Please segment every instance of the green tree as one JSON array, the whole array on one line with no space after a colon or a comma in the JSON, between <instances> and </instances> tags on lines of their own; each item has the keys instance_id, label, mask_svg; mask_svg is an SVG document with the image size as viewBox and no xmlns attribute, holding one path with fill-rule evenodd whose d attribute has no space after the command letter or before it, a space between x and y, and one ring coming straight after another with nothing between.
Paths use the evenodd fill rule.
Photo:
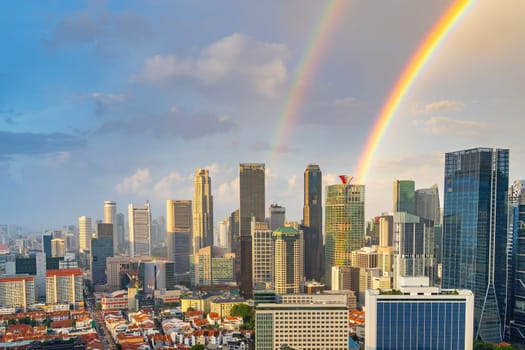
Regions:
<instances>
[{"instance_id":1,"label":"green tree","mask_svg":"<svg viewBox=\"0 0 525 350\"><path fill-rule=\"evenodd\" d=\"M232 308L230 312L230 315L235 316L239 316L243 318L243 324L240 329L245 329L250 330L256 328L254 327L255 321L255 308L245 304L237 304L232 307Z\"/></svg>"},{"instance_id":2,"label":"green tree","mask_svg":"<svg viewBox=\"0 0 525 350\"><path fill-rule=\"evenodd\" d=\"M204 345L202 344L195 344L197 345L193 345L191 348L191 350L204 350L206 349Z\"/></svg>"}]
</instances>

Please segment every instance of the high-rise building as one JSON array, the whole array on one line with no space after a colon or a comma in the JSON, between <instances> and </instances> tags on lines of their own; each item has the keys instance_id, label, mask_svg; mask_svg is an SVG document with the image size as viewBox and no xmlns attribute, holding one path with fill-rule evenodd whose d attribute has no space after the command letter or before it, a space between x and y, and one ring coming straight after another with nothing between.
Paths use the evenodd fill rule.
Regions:
<instances>
[{"instance_id":1,"label":"high-rise building","mask_svg":"<svg viewBox=\"0 0 525 350\"><path fill-rule=\"evenodd\" d=\"M242 163L239 168L240 204L239 214L240 220L240 253L238 257L240 269L240 292L246 297L252 297L252 253L251 230L251 222L254 217L256 222L263 222L265 218L265 165L256 163Z\"/></svg>"},{"instance_id":2,"label":"high-rise building","mask_svg":"<svg viewBox=\"0 0 525 350\"><path fill-rule=\"evenodd\" d=\"M219 242L218 246L225 248L226 248L231 251L231 246L229 230L230 222L229 217L226 217L225 219L218 222L218 234Z\"/></svg>"},{"instance_id":3,"label":"high-rise building","mask_svg":"<svg viewBox=\"0 0 525 350\"><path fill-rule=\"evenodd\" d=\"M153 292L155 290L173 290L175 286L174 263L169 261L149 261L147 262L142 262L139 267L140 269L139 273L142 281L143 281L144 292L149 293Z\"/></svg>"},{"instance_id":4,"label":"high-rise building","mask_svg":"<svg viewBox=\"0 0 525 350\"><path fill-rule=\"evenodd\" d=\"M279 228L280 227L284 226L285 222L285 208L277 204L271 204L269 208L269 228L273 231Z\"/></svg>"},{"instance_id":5,"label":"high-rise building","mask_svg":"<svg viewBox=\"0 0 525 350\"><path fill-rule=\"evenodd\" d=\"M191 200L166 200L166 240L168 260L175 262L175 273L177 282L185 280L189 282L190 264L190 257L192 254L192 205Z\"/></svg>"},{"instance_id":6,"label":"high-rise building","mask_svg":"<svg viewBox=\"0 0 525 350\"><path fill-rule=\"evenodd\" d=\"M79 248L81 252L84 251L89 251L90 249L90 244L92 236L93 231L91 218L86 216L83 216L79 217Z\"/></svg>"},{"instance_id":7,"label":"high-rise building","mask_svg":"<svg viewBox=\"0 0 525 350\"><path fill-rule=\"evenodd\" d=\"M128 249L129 245L130 244L126 244L127 239L126 234L126 230L125 215L122 213L118 213L116 216L116 224L115 222L118 241L117 251L121 253L126 253Z\"/></svg>"},{"instance_id":8,"label":"high-rise building","mask_svg":"<svg viewBox=\"0 0 525 350\"><path fill-rule=\"evenodd\" d=\"M45 253L47 257L52 257L52 247L51 242L53 238L53 236L51 233L47 232L42 236L42 249L43 253Z\"/></svg>"},{"instance_id":9,"label":"high-rise building","mask_svg":"<svg viewBox=\"0 0 525 350\"><path fill-rule=\"evenodd\" d=\"M54 257L64 257L66 252L66 247L65 240L60 238L55 238L51 240L51 256Z\"/></svg>"},{"instance_id":10,"label":"high-rise building","mask_svg":"<svg viewBox=\"0 0 525 350\"><path fill-rule=\"evenodd\" d=\"M474 294L474 336L485 341L501 342L505 321L507 290L507 207L509 151L505 149L476 148L468 150L446 153L445 159L443 235L442 278L442 288L453 289L470 289Z\"/></svg>"},{"instance_id":11,"label":"high-rise building","mask_svg":"<svg viewBox=\"0 0 525 350\"><path fill-rule=\"evenodd\" d=\"M234 273L235 254L228 252L227 248L222 248L214 246L208 246L203 248L202 248L194 255L193 276L193 284L201 286L222 285L233 283L235 278Z\"/></svg>"},{"instance_id":12,"label":"high-rise building","mask_svg":"<svg viewBox=\"0 0 525 350\"><path fill-rule=\"evenodd\" d=\"M239 209L236 210L230 214L229 221L229 231L230 249L232 253L234 253L238 254L238 245L240 228L240 224Z\"/></svg>"},{"instance_id":13,"label":"high-rise building","mask_svg":"<svg viewBox=\"0 0 525 350\"><path fill-rule=\"evenodd\" d=\"M108 224L112 224L113 230L113 236L112 234L113 244L112 242L113 251L112 255L116 255L119 251L120 244L117 225L117 213L116 202L112 201L104 201L104 218L103 223Z\"/></svg>"},{"instance_id":14,"label":"high-rise building","mask_svg":"<svg viewBox=\"0 0 525 350\"><path fill-rule=\"evenodd\" d=\"M411 180L395 180L393 184L393 212L406 212L415 215L415 181Z\"/></svg>"},{"instance_id":15,"label":"high-rise building","mask_svg":"<svg viewBox=\"0 0 525 350\"><path fill-rule=\"evenodd\" d=\"M470 290L448 291L441 291L436 287L418 287L403 287L399 293L382 292L378 290L368 289L366 293L365 334L365 349L376 350L399 349L446 349L463 350L472 349L474 336L472 327L473 317L473 294Z\"/></svg>"},{"instance_id":16,"label":"high-rise building","mask_svg":"<svg viewBox=\"0 0 525 350\"><path fill-rule=\"evenodd\" d=\"M525 180L514 182L511 189L510 198L509 213L510 223L509 234L511 238L512 250L511 258L512 262L510 265L509 284L510 294L508 298L510 334L510 339L521 343L525 342L525 287L523 283L525 280Z\"/></svg>"},{"instance_id":17,"label":"high-rise building","mask_svg":"<svg viewBox=\"0 0 525 350\"><path fill-rule=\"evenodd\" d=\"M309 164L304 173L304 196L303 219L304 245L305 249L304 262L305 277L309 280L314 280L321 281L323 274L323 237L322 226L323 222L322 211L322 173L318 165L313 164Z\"/></svg>"},{"instance_id":18,"label":"high-rise building","mask_svg":"<svg viewBox=\"0 0 525 350\"><path fill-rule=\"evenodd\" d=\"M441 225L441 218L439 196L438 186L435 183L431 188L417 189L415 192L415 215L425 219L433 221L435 225Z\"/></svg>"},{"instance_id":19,"label":"high-rise building","mask_svg":"<svg viewBox=\"0 0 525 350\"><path fill-rule=\"evenodd\" d=\"M350 265L351 261L351 251L360 249L364 244L365 222L364 218L365 196L365 186L355 184L348 183L327 186L326 194L325 215L325 282L330 286L331 270L332 266L339 266Z\"/></svg>"},{"instance_id":20,"label":"high-rise building","mask_svg":"<svg viewBox=\"0 0 525 350\"><path fill-rule=\"evenodd\" d=\"M91 280L93 285L103 285L107 283L106 266L106 262L107 258L113 256L114 250L113 244L114 242L114 235L113 224L109 223L99 223L97 226L97 230L98 234L96 239L92 239L91 246Z\"/></svg>"},{"instance_id":21,"label":"high-rise building","mask_svg":"<svg viewBox=\"0 0 525 350\"><path fill-rule=\"evenodd\" d=\"M195 253L201 248L213 245L213 197L211 193L211 180L209 174L209 170L205 169L197 169L196 172L194 182L193 211L193 248Z\"/></svg>"},{"instance_id":22,"label":"high-rise building","mask_svg":"<svg viewBox=\"0 0 525 350\"><path fill-rule=\"evenodd\" d=\"M34 304L36 300L35 295L35 277L27 275L15 275L13 276L4 276L0 277L0 307L7 307L11 308L16 307L22 307L25 311L27 307Z\"/></svg>"},{"instance_id":23,"label":"high-rise building","mask_svg":"<svg viewBox=\"0 0 525 350\"><path fill-rule=\"evenodd\" d=\"M273 284L274 280L274 252L272 236L273 236L273 231L269 228L267 223L256 222L253 218L252 225L252 268L253 284L255 289L265 289L267 285Z\"/></svg>"},{"instance_id":24,"label":"high-rise building","mask_svg":"<svg viewBox=\"0 0 525 350\"><path fill-rule=\"evenodd\" d=\"M285 294L295 294L303 292L303 287L304 269L303 265L304 261L304 248L303 235L302 231L298 231L291 227L281 227L273 232L272 237L274 249L274 288L276 293Z\"/></svg>"},{"instance_id":25,"label":"high-rise building","mask_svg":"<svg viewBox=\"0 0 525 350\"><path fill-rule=\"evenodd\" d=\"M49 304L64 303L78 303L83 302L83 285L82 272L80 268L73 268L71 269L47 270L46 275L46 301Z\"/></svg>"},{"instance_id":26,"label":"high-rise building","mask_svg":"<svg viewBox=\"0 0 525 350\"><path fill-rule=\"evenodd\" d=\"M141 256L151 256L151 214L149 202L146 202L143 206L131 204L128 207L130 249L130 257Z\"/></svg>"}]
</instances>

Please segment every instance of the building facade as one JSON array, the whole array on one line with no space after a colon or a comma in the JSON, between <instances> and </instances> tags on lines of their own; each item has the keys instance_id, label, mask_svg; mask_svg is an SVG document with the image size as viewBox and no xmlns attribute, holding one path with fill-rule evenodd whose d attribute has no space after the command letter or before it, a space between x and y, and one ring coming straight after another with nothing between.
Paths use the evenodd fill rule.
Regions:
<instances>
[{"instance_id":1,"label":"building facade","mask_svg":"<svg viewBox=\"0 0 525 350\"><path fill-rule=\"evenodd\" d=\"M129 228L130 250L130 257L141 256L151 256L151 214L149 202L146 202L143 206L131 204L128 207Z\"/></svg>"},{"instance_id":2,"label":"building facade","mask_svg":"<svg viewBox=\"0 0 525 350\"><path fill-rule=\"evenodd\" d=\"M103 285L107 283L106 264L107 258L113 256L114 250L113 243L114 245L114 231L112 223L101 223L97 224L97 238L92 240L91 245L91 255L90 259L91 275L91 280L94 285Z\"/></svg>"},{"instance_id":3,"label":"building facade","mask_svg":"<svg viewBox=\"0 0 525 350\"><path fill-rule=\"evenodd\" d=\"M364 217L365 195L365 185L343 184L327 186L326 196L325 213L325 282L330 286L331 270L332 266L342 266L351 264L351 251L359 249L364 246L365 222Z\"/></svg>"},{"instance_id":4,"label":"building facade","mask_svg":"<svg viewBox=\"0 0 525 350\"><path fill-rule=\"evenodd\" d=\"M168 260L175 262L175 271L177 282L185 280L189 282L190 262L190 257L192 254L192 204L191 200L166 200L166 240Z\"/></svg>"},{"instance_id":5,"label":"building facade","mask_svg":"<svg viewBox=\"0 0 525 350\"><path fill-rule=\"evenodd\" d=\"M303 225L305 254L304 267L306 279L320 281L323 276L323 267L324 263L323 256L323 224L322 201L322 173L318 165L314 164L309 164L305 170L304 175L304 195L303 218Z\"/></svg>"},{"instance_id":6,"label":"building facade","mask_svg":"<svg viewBox=\"0 0 525 350\"><path fill-rule=\"evenodd\" d=\"M265 165L257 163L242 163L239 167L240 204L239 213L239 254L236 254L236 260L238 258L240 291L246 297L251 297L253 293L252 262L251 222L253 217L258 222L263 222L265 219Z\"/></svg>"},{"instance_id":7,"label":"building facade","mask_svg":"<svg viewBox=\"0 0 525 350\"><path fill-rule=\"evenodd\" d=\"M26 310L28 306L35 304L36 300L36 293L35 276L23 275L16 275L12 276L4 276L0 277L0 307L20 307Z\"/></svg>"},{"instance_id":8,"label":"building facade","mask_svg":"<svg viewBox=\"0 0 525 350\"><path fill-rule=\"evenodd\" d=\"M211 180L208 169L197 169L194 180L194 193L192 205L193 205L193 251L195 252L204 247L213 245L213 197L211 193Z\"/></svg>"},{"instance_id":9,"label":"building facade","mask_svg":"<svg viewBox=\"0 0 525 350\"><path fill-rule=\"evenodd\" d=\"M511 289L511 294L509 298L510 335L510 339L521 343L525 342L525 246L525 180L520 181L515 181L512 187L510 197L509 215L511 226L509 230L512 238L512 254L511 275L509 279L509 286Z\"/></svg>"},{"instance_id":10,"label":"building facade","mask_svg":"<svg viewBox=\"0 0 525 350\"><path fill-rule=\"evenodd\" d=\"M411 180L395 180L393 184L393 212L406 212L415 215L415 181Z\"/></svg>"},{"instance_id":11,"label":"building facade","mask_svg":"<svg viewBox=\"0 0 525 350\"><path fill-rule=\"evenodd\" d=\"M252 264L253 284L255 289L265 288L265 287L274 283L274 252L272 236L273 236L273 232L269 227L267 223L259 223L254 220L252 222Z\"/></svg>"},{"instance_id":12,"label":"building facade","mask_svg":"<svg viewBox=\"0 0 525 350\"><path fill-rule=\"evenodd\" d=\"M48 304L65 303L73 304L74 303L83 303L83 284L82 271L78 267L73 269L47 270L46 275L46 301Z\"/></svg>"},{"instance_id":13,"label":"building facade","mask_svg":"<svg viewBox=\"0 0 525 350\"><path fill-rule=\"evenodd\" d=\"M103 223L108 224L112 224L113 232L112 236L113 240L112 247L113 247L113 251L112 255L116 255L119 251L119 247L120 243L117 227L117 206L116 202L108 200L104 202L104 216Z\"/></svg>"},{"instance_id":14,"label":"building facade","mask_svg":"<svg viewBox=\"0 0 525 350\"><path fill-rule=\"evenodd\" d=\"M79 249L81 252L84 251L89 251L90 249L90 245L93 231L92 222L91 218L86 216L83 216L79 217Z\"/></svg>"},{"instance_id":15,"label":"building facade","mask_svg":"<svg viewBox=\"0 0 525 350\"><path fill-rule=\"evenodd\" d=\"M303 290L304 266L303 267L304 257L304 248L303 235L302 231L298 231L290 227L281 227L273 232L272 236L274 251L274 288L276 293L285 294L301 293Z\"/></svg>"},{"instance_id":16,"label":"building facade","mask_svg":"<svg viewBox=\"0 0 525 350\"><path fill-rule=\"evenodd\" d=\"M509 161L509 151L504 149L476 148L468 150L446 153L445 157L443 234L442 283L443 288L468 289L474 293L474 321L475 337L485 341L502 342L504 329L507 295L507 213Z\"/></svg>"}]
</instances>

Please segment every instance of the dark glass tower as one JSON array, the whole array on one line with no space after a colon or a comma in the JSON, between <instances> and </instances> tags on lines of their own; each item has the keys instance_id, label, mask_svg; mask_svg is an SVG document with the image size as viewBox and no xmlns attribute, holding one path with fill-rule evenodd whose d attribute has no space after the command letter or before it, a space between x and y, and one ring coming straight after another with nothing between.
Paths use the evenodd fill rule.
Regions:
<instances>
[{"instance_id":1,"label":"dark glass tower","mask_svg":"<svg viewBox=\"0 0 525 350\"><path fill-rule=\"evenodd\" d=\"M103 285L107 283L106 266L106 262L107 258L113 256L113 234L114 236L113 228L113 224L109 223L99 223L97 226L97 230L98 238L91 241L91 267L92 281L93 285Z\"/></svg>"},{"instance_id":2,"label":"dark glass tower","mask_svg":"<svg viewBox=\"0 0 525 350\"><path fill-rule=\"evenodd\" d=\"M304 199L303 216L304 248L304 272L306 279L310 280L312 279L320 281L323 275L323 247L322 224L323 220L322 215L322 173L318 165L309 164L304 173Z\"/></svg>"},{"instance_id":3,"label":"dark glass tower","mask_svg":"<svg viewBox=\"0 0 525 350\"><path fill-rule=\"evenodd\" d=\"M415 181L411 180L395 180L393 186L393 212L406 212L410 214L416 215L415 206Z\"/></svg>"},{"instance_id":4,"label":"dark glass tower","mask_svg":"<svg viewBox=\"0 0 525 350\"><path fill-rule=\"evenodd\" d=\"M442 288L459 289L463 288L472 290L475 296L474 307L474 323L475 337L487 341L501 342L506 308L507 284L507 205L509 151L505 149L478 148L445 154L444 193L443 246L442 267L443 271Z\"/></svg>"}]
</instances>

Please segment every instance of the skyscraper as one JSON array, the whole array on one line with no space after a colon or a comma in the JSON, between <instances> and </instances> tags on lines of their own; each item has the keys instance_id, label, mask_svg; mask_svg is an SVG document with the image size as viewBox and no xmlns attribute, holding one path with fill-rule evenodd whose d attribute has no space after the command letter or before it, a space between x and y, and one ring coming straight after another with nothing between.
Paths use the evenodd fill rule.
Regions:
<instances>
[{"instance_id":1,"label":"skyscraper","mask_svg":"<svg viewBox=\"0 0 525 350\"><path fill-rule=\"evenodd\" d=\"M322 173L318 165L313 164L309 164L304 173L304 197L303 218L304 246L305 250L304 257L305 257L304 266L305 277L310 280L312 279L320 281L323 274L323 248L322 225L323 221L322 214Z\"/></svg>"},{"instance_id":2,"label":"skyscraper","mask_svg":"<svg viewBox=\"0 0 525 350\"><path fill-rule=\"evenodd\" d=\"M124 253L127 251L128 245L126 245L126 232L125 219L125 215L122 213L118 213L116 216L116 229L118 240L117 252L118 251Z\"/></svg>"},{"instance_id":3,"label":"skyscraper","mask_svg":"<svg viewBox=\"0 0 525 350\"><path fill-rule=\"evenodd\" d=\"M393 212L406 212L415 215L415 182L412 180L395 180L393 186Z\"/></svg>"},{"instance_id":4,"label":"skyscraper","mask_svg":"<svg viewBox=\"0 0 525 350\"><path fill-rule=\"evenodd\" d=\"M112 224L113 232L112 238L113 240L112 246L113 248L113 255L117 254L119 250L119 238L117 228L117 219L116 206L116 202L112 201L104 201L104 218L103 223Z\"/></svg>"},{"instance_id":5,"label":"skyscraper","mask_svg":"<svg viewBox=\"0 0 525 350\"><path fill-rule=\"evenodd\" d=\"M285 208L277 204L271 204L269 208L269 227L271 231L275 230L280 227L284 226L285 222Z\"/></svg>"},{"instance_id":6,"label":"skyscraper","mask_svg":"<svg viewBox=\"0 0 525 350\"><path fill-rule=\"evenodd\" d=\"M509 151L505 149L477 148L449 153L445 154L443 236L442 279L442 288L464 288L472 290L474 294L474 323L475 337L487 341L501 342L505 319L507 284L507 204Z\"/></svg>"},{"instance_id":7,"label":"skyscraper","mask_svg":"<svg viewBox=\"0 0 525 350\"><path fill-rule=\"evenodd\" d=\"M42 236L42 248L43 254L44 252L47 257L52 257L52 246L51 242L53 238L53 236L51 233L47 232Z\"/></svg>"},{"instance_id":8,"label":"skyscraper","mask_svg":"<svg viewBox=\"0 0 525 350\"><path fill-rule=\"evenodd\" d=\"M175 262L175 273L177 282L184 280L189 281L190 263L190 257L192 253L192 204L191 200L166 200L166 240L168 260Z\"/></svg>"},{"instance_id":9,"label":"skyscraper","mask_svg":"<svg viewBox=\"0 0 525 350\"><path fill-rule=\"evenodd\" d=\"M113 244L114 242L114 235L113 224L109 223L100 223L96 225L98 234L96 239L92 239L91 246L91 258L90 262L91 268L91 278L93 285L103 285L107 283L106 266L106 262L107 258L113 256L114 250Z\"/></svg>"},{"instance_id":10,"label":"skyscraper","mask_svg":"<svg viewBox=\"0 0 525 350\"><path fill-rule=\"evenodd\" d=\"M91 218L86 216L82 216L80 217L79 218L79 249L82 253L82 251L90 250L90 244L92 236L93 231Z\"/></svg>"},{"instance_id":11,"label":"skyscraper","mask_svg":"<svg viewBox=\"0 0 525 350\"><path fill-rule=\"evenodd\" d=\"M213 245L213 198L211 194L211 181L208 169L197 169L196 172L194 182L193 211L193 253L197 252L201 248Z\"/></svg>"},{"instance_id":12,"label":"skyscraper","mask_svg":"<svg viewBox=\"0 0 525 350\"><path fill-rule=\"evenodd\" d=\"M275 292L281 294L296 294L303 292L303 282L304 270L303 266L304 258L304 246L302 232L290 227L281 227L273 232L272 236L274 251L274 280Z\"/></svg>"},{"instance_id":13,"label":"skyscraper","mask_svg":"<svg viewBox=\"0 0 525 350\"><path fill-rule=\"evenodd\" d=\"M149 202L146 202L144 206L129 204L128 208L130 248L130 257L141 256L151 256L151 214Z\"/></svg>"},{"instance_id":14,"label":"skyscraper","mask_svg":"<svg viewBox=\"0 0 525 350\"><path fill-rule=\"evenodd\" d=\"M65 240L60 238L55 238L51 240L51 252L52 250L51 256L54 257L64 257L66 252L66 247Z\"/></svg>"},{"instance_id":15,"label":"skyscraper","mask_svg":"<svg viewBox=\"0 0 525 350\"><path fill-rule=\"evenodd\" d=\"M240 256L238 257L240 265L240 290L243 295L250 298L252 294L252 255L251 226L252 216L258 222L263 222L265 218L265 164L245 163L240 165L239 170L240 202L240 207L239 211L240 221Z\"/></svg>"},{"instance_id":16,"label":"skyscraper","mask_svg":"<svg viewBox=\"0 0 525 350\"><path fill-rule=\"evenodd\" d=\"M252 245L253 249L252 254L252 273L254 286L258 289L274 282L273 278L274 276L274 253L272 237L274 232L269 227L267 223L256 222L252 219Z\"/></svg>"},{"instance_id":17,"label":"skyscraper","mask_svg":"<svg viewBox=\"0 0 525 350\"><path fill-rule=\"evenodd\" d=\"M435 183L433 186L429 188L419 189L415 191L415 215L425 219L432 220L434 223L434 225L441 225L439 195L438 187Z\"/></svg>"},{"instance_id":18,"label":"skyscraper","mask_svg":"<svg viewBox=\"0 0 525 350\"><path fill-rule=\"evenodd\" d=\"M365 223L364 216L365 194L365 185L360 185L347 183L327 186L326 194L325 215L325 257L324 272L326 284L330 285L331 269L334 266L339 266L350 265L351 261L351 251L360 249L364 244Z\"/></svg>"}]
</instances>

